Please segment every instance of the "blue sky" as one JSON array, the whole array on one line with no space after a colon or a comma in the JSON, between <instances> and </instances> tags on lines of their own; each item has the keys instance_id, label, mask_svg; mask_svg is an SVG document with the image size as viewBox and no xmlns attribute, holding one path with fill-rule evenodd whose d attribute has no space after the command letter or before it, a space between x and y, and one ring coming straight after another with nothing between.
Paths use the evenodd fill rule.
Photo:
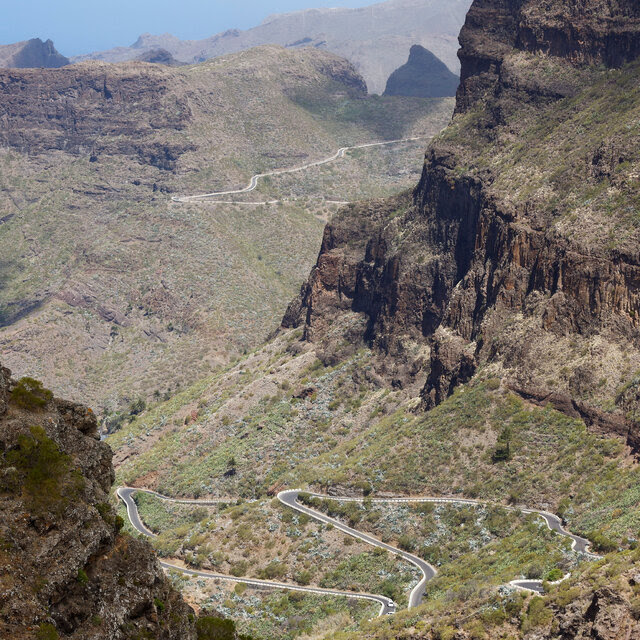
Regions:
<instances>
[{"instance_id":1,"label":"blue sky","mask_svg":"<svg viewBox=\"0 0 640 640\"><path fill-rule=\"evenodd\" d=\"M266 15L315 7L357 7L374 4L377 0L16 0L0 0L2 19L0 23L0 45L38 37L53 40L58 50L63 54L69 56L133 43L141 33L147 32L157 34L169 32L183 39L200 39L229 28L246 28L257 25Z\"/></svg>"}]
</instances>

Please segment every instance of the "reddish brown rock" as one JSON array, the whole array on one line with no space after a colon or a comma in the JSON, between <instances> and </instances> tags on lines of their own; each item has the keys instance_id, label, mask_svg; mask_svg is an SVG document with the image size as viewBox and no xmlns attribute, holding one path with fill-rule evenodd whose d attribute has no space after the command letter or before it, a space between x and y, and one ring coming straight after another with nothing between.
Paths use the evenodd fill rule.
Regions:
<instances>
[{"instance_id":1,"label":"reddish brown rock","mask_svg":"<svg viewBox=\"0 0 640 640\"><path fill-rule=\"evenodd\" d=\"M423 393L425 408L441 402L456 386L468 380L479 366L492 365L516 389L533 399L537 393L600 432L617 434L638 450L640 427L632 405L638 386L629 375L640 368L640 258L638 228L628 223L627 240L613 244L603 231L611 214L604 211L594 224L568 220L545 199L543 186L528 200L515 197L512 185L499 184L500 172L491 167L492 153L517 168L518 154L505 155L511 141L525 132L523 122L533 123L545 113L553 121L555 107L584 89L586 84L608 78L606 67L617 68L640 55L640 5L625 0L606 2L476 0L461 35L462 82L457 98L457 116L451 129L434 141L427 152L422 178L411 199L364 204L343 211L328 226L318 262L298 300L290 308L284 323L305 322L305 337L320 343L334 334L345 311L362 317L360 334L348 336L347 341L365 341L384 355L400 355L407 340L431 344L431 363ZM624 185L635 178L619 170L627 158L637 158L626 133L618 137L594 139L582 166L574 170L595 188ZM545 165L533 168L546 176L547 185L554 180L554 162L563 167L562 153ZM639 74L635 65L623 73Z\"/></svg>"}]
</instances>

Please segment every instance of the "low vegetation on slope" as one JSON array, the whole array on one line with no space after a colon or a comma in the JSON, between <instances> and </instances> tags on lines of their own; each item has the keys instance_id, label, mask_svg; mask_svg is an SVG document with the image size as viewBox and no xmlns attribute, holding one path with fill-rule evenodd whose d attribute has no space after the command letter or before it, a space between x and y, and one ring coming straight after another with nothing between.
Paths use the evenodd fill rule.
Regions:
<instances>
[{"instance_id":1,"label":"low vegetation on slope","mask_svg":"<svg viewBox=\"0 0 640 640\"><path fill-rule=\"evenodd\" d=\"M640 521L637 510L639 472L620 441L590 434L582 421L569 418L553 409L530 406L491 377L479 377L430 413L414 412L416 388L388 390L372 369L369 352L363 351L326 368L294 329L246 357L225 372L151 409L109 439L123 463L118 472L121 483L151 487L169 495L259 498L257 502L203 512L184 505L171 507L139 493L138 498L145 521L162 533L156 544L160 553L229 574L245 566L249 574L260 578L275 560L284 580L345 588L386 589L382 582L359 582L352 566L365 550L360 543L345 546L341 536L306 537L304 532L324 529L316 524L293 525L298 516L270 506L266 492L284 486L370 495L383 493L472 497L507 506L532 506L561 514L572 531L588 536L599 553L634 547ZM489 607L504 584L518 577L555 578L558 571L582 576L591 564L582 562L565 539L551 533L541 519L513 514L500 508L380 507L330 502L326 508L349 524L420 555L440 568L438 576L428 587L428 616ZM507 592L500 607L526 614L524 599ZM327 545L321 573L308 563L316 545ZM403 603L411 582L394 586L394 596ZM345 583L331 566L342 557ZM189 587L193 597L202 599L204 586Z\"/></svg>"},{"instance_id":2,"label":"low vegetation on slope","mask_svg":"<svg viewBox=\"0 0 640 640\"><path fill-rule=\"evenodd\" d=\"M253 201L292 199L264 206L171 203L171 197L245 187L254 173L300 165L329 157L341 147L386 139L434 135L450 120L452 100L420 100L367 97L360 78L348 62L325 52L265 47L186 67L170 68L142 63L77 65L71 69L0 72L17 79L0 101L10 123L0 138L0 283L0 342L6 362L17 372L37 376L58 393L90 404L112 421L138 399L170 394L265 340L314 262L325 222L338 208L324 200L348 200L387 195L414 185L426 141L354 152L336 164L262 182L258 190L238 199ZM69 109L55 111L64 98Z\"/></svg>"},{"instance_id":3,"label":"low vegetation on slope","mask_svg":"<svg viewBox=\"0 0 640 640\"><path fill-rule=\"evenodd\" d=\"M620 542L640 530L639 514L627 508L637 502L638 472L621 441L592 434L581 420L570 418L553 409L531 406L505 388L494 378L479 378L429 413L414 412L410 389L389 392L376 375L364 350L332 367L325 367L308 344L298 356L290 354L298 347L296 330L288 332L218 375L149 410L109 439L119 459L126 459L118 468L119 477L127 484L141 483L168 495L263 497L270 487L304 485L323 490L336 486L369 493L385 491L414 495L459 495L507 504L546 508L562 515L576 533L603 532ZM173 460L172 466L162 466L161 460ZM508 442L508 456L501 453Z\"/></svg>"},{"instance_id":4,"label":"low vegetation on slope","mask_svg":"<svg viewBox=\"0 0 640 640\"><path fill-rule=\"evenodd\" d=\"M488 140L484 129L489 117L480 104L460 117L441 135L443 139L464 152L469 164L455 169L465 175L476 175L489 169L498 177L491 189L502 198L508 196L515 206L525 205L543 214L551 214L558 231L578 241L584 247L605 247L609 250L633 251L638 242L640 223L640 205L635 177L639 167L640 113L640 63L633 62L620 69L574 69L566 61L521 52L510 60L514 73L526 80L528 86L522 90L556 90L563 98L545 105L515 101L518 94L505 98L504 108L517 118L518 135L501 132L498 140Z\"/></svg>"}]
</instances>

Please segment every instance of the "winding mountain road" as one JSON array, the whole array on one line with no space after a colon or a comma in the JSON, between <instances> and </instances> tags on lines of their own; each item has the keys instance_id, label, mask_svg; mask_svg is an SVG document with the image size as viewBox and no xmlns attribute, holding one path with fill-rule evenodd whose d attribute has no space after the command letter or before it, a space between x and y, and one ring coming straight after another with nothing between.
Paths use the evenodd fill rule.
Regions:
<instances>
[{"instance_id":1,"label":"winding mountain road","mask_svg":"<svg viewBox=\"0 0 640 640\"><path fill-rule=\"evenodd\" d=\"M172 201L178 203L188 203L221 196L238 195L251 192L257 188L260 179L273 176L298 172L306 170L310 168L327 164L344 157L347 152L354 150L402 143L428 139L430 136L417 136L419 137L406 138L387 141L375 142L341 148L331 156L327 158L292 168L280 169L254 175L247 186L241 189L223 191L187 196L173 196ZM245 203L254 205L263 204L274 204L280 202L280 200L273 200L272 201ZM214 201L220 204L242 204L244 203ZM326 202L338 203L338 201L328 201Z\"/></svg>"},{"instance_id":2,"label":"winding mountain road","mask_svg":"<svg viewBox=\"0 0 640 640\"><path fill-rule=\"evenodd\" d=\"M588 551L590 543L588 539L573 534L564 528L560 517L547 511L507 506L497 503L472 499L435 497L408 497L406 498L366 498L375 503L422 503L445 504L454 504L476 506L493 506L516 512L537 515L544 519L549 529L572 540L572 549L579 553L596 556ZM332 499L341 502L364 502L365 498L353 497L336 497L308 492L311 497Z\"/></svg>"},{"instance_id":3,"label":"winding mountain road","mask_svg":"<svg viewBox=\"0 0 640 640\"><path fill-rule=\"evenodd\" d=\"M344 533L371 545L385 550L407 561L417 567L422 572L423 577L410 593L408 608L414 607L420 604L424 595L427 582L437 574L437 570L427 562L416 556L387 544L374 537L356 530L316 510L301 504L298 500L300 491L296 490L281 491L277 497L280 502L323 523L332 525ZM310 494L316 497L329 497L315 494Z\"/></svg>"},{"instance_id":4,"label":"winding mountain road","mask_svg":"<svg viewBox=\"0 0 640 640\"><path fill-rule=\"evenodd\" d=\"M343 591L316 587L308 587L257 579L244 578L204 571L189 569L161 561L161 566L166 569L173 570L192 576L238 583L260 588L296 591L319 595L344 597L372 601L380 605L379 616L395 613L396 605L393 600L381 595ZM124 502L131 525L144 536L152 538L158 536L145 526L140 517L137 506L132 495L140 491L174 503L193 504L208 506L229 502L229 499L201 500L187 500L170 498L149 490L124 487L117 489L116 494Z\"/></svg>"},{"instance_id":5,"label":"winding mountain road","mask_svg":"<svg viewBox=\"0 0 640 640\"><path fill-rule=\"evenodd\" d=\"M423 577L409 594L408 609L412 608L421 604L425 591L427 582L437 575L437 569L424 560L410 553L387 544L370 535L359 531L317 510L300 503L299 498L302 492L298 490L284 490L276 496L281 503L320 522L331 525L346 534L373 546L389 552L416 566L421 572ZM419 503L450 504L476 506L498 506L507 510L536 515L544 520L549 529L572 540L572 549L592 559L600 558L589 551L589 541L568 531L563 527L561 518L547 511L531 509L524 509L471 499L434 497L404 497L402 498L366 498L373 503ZM390 599L384 596L298 586L261 580L238 578L226 575L192 570L166 563L161 563L164 567L197 576L237 582L259 587L303 591L312 593L370 600L379 603L381 607L379 615L394 614L398 606ZM210 500L171 498L150 490L122 487L117 490L117 495L126 505L128 517L133 527L140 533L148 537L157 537L142 522L132 495L139 491L150 494L168 502L209 506L235 501L229 498L218 498ZM517 588L540 593L544 593L543 580L522 579L511 581L510 585ZM317 498L325 498L342 502L364 502L365 498L329 496L315 493L305 492L310 496Z\"/></svg>"},{"instance_id":6,"label":"winding mountain road","mask_svg":"<svg viewBox=\"0 0 640 640\"><path fill-rule=\"evenodd\" d=\"M507 506L501 504L471 499L435 497L408 497L406 498L368 498L373 503L417 503L450 504L476 506L496 506L511 511L536 515L543 519L549 529L572 540L572 550L593 559L600 559L597 555L589 551L589 540L571 533L563 527L561 518L554 514L547 511ZM410 596L409 603L409 608L420 603L428 581L436 575L437 571L433 566L407 552L396 550L392 552L407 560L419 568L423 574L423 580L415 587ZM510 581L511 586L521 589L538 593L544 593L544 587L543 580L524 579ZM307 494L316 498L327 498L342 502L364 502L365 498L353 497L335 497L312 493ZM300 510L301 505L298 501L300 491L289 491L282 494L295 494L294 498L287 495L286 502L279 497L286 504ZM359 532L355 532L357 537L372 544L370 536L364 536ZM349 527L343 526L339 527L346 533L353 534L348 531ZM320 513L305 507L305 513ZM550 584L556 584L566 579L568 574L561 579ZM378 542L376 546L390 547ZM288 503L294 501L297 506Z\"/></svg>"}]
</instances>

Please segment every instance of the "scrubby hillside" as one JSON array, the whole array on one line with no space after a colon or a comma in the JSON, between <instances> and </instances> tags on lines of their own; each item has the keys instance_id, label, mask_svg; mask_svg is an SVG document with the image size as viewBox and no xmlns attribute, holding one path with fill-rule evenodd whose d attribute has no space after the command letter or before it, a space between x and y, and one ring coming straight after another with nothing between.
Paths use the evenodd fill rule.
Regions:
<instances>
[{"instance_id":1,"label":"scrubby hillside","mask_svg":"<svg viewBox=\"0 0 640 640\"><path fill-rule=\"evenodd\" d=\"M135 62L119 65L88 63L58 70L0 71L0 158L0 253L0 342L6 363L18 374L36 375L59 394L88 403L115 422L125 420L142 402L168 395L265 339L315 260L324 222L339 206L326 200L343 201L392 193L413 183L424 139L397 145L352 151L335 163L286 176L264 180L244 200L275 203L262 205L176 204L170 197L245 187L254 173L296 166L329 157L341 147L361 143L434 134L451 118L452 101L367 98L362 79L348 62L326 52L265 47L194 66L176 68Z\"/></svg>"}]
</instances>

